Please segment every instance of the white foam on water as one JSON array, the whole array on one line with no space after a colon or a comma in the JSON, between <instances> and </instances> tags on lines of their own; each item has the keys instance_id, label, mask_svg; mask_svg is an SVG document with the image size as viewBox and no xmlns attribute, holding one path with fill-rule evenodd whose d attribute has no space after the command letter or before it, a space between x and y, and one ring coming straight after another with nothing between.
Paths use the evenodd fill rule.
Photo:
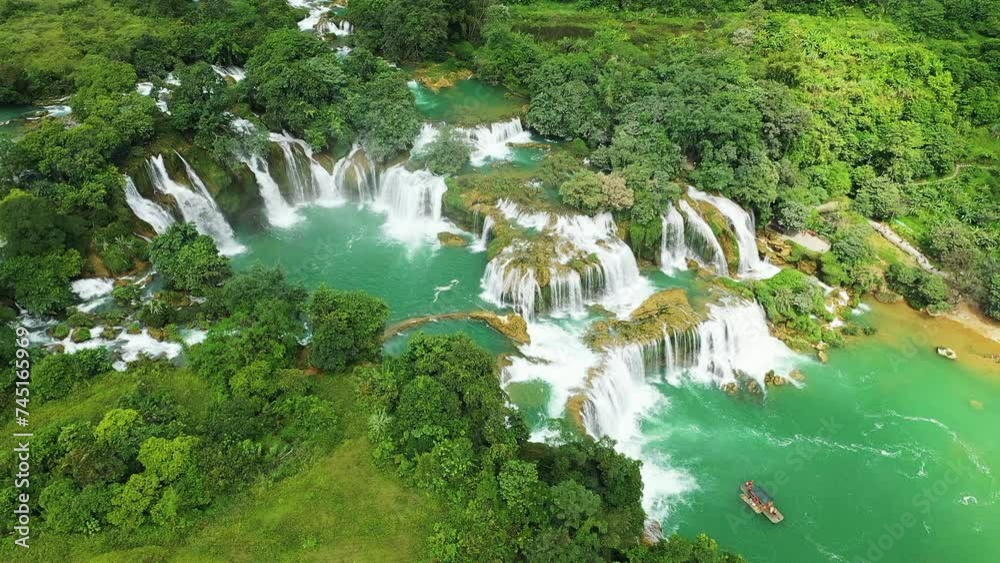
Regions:
<instances>
[{"instance_id":1,"label":"white foam on water","mask_svg":"<svg viewBox=\"0 0 1000 563\"><path fill-rule=\"evenodd\" d=\"M142 357L172 359L177 357L182 351L181 344L174 342L161 342L149 335L148 330L144 329L139 334L129 334L126 330L116 338L116 346L120 353L122 361L129 363L133 362Z\"/></svg>"},{"instance_id":2,"label":"white foam on water","mask_svg":"<svg viewBox=\"0 0 1000 563\"><path fill-rule=\"evenodd\" d=\"M71 285L72 290L82 301L89 301L99 297L108 295L114 290L114 279L110 278L86 278L73 281Z\"/></svg>"},{"instance_id":3,"label":"white foam on water","mask_svg":"<svg viewBox=\"0 0 1000 563\"><path fill-rule=\"evenodd\" d=\"M567 402L575 393L582 391L586 384L588 371L599 362L599 356L582 341L586 327L578 323L559 322L550 320L540 320L536 322L529 322L527 327L530 343L519 346L520 355L511 358L511 364L504 368L503 380L507 383L537 381L543 382L550 388L550 398L547 408L548 418L561 418L565 413ZM544 434L536 434L535 439L542 438Z\"/></svg>"}]
</instances>

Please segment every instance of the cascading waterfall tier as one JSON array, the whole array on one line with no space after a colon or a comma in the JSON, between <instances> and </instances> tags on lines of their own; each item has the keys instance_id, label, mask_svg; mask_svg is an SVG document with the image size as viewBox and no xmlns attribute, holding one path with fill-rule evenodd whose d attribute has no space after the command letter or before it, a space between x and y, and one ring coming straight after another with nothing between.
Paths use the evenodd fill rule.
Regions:
<instances>
[{"instance_id":1,"label":"cascading waterfall tier","mask_svg":"<svg viewBox=\"0 0 1000 563\"><path fill-rule=\"evenodd\" d=\"M420 241L451 227L442 218L442 198L448 187L443 178L425 170L410 171L402 163L389 168L378 177L378 194L374 207L388 216L384 231L393 238L405 241Z\"/></svg>"},{"instance_id":2,"label":"cascading waterfall tier","mask_svg":"<svg viewBox=\"0 0 1000 563\"><path fill-rule=\"evenodd\" d=\"M520 118L515 117L511 120L465 130L473 146L473 151L470 157L470 162L476 167L481 166L491 161L498 161L511 159L512 153L511 144L531 142L531 134L524 129Z\"/></svg>"},{"instance_id":3,"label":"cascading waterfall tier","mask_svg":"<svg viewBox=\"0 0 1000 563\"><path fill-rule=\"evenodd\" d=\"M496 207L504 217L523 227L541 231L540 241L517 240L506 248L488 264L482 283L485 299L499 306L513 307L525 317L532 318L542 306L552 316L568 315L577 316L585 314L585 306L597 303L621 315L626 314L651 294L650 284L640 275L637 263L628 246L617 237L615 224L610 214L605 213L592 218L578 215L568 216L524 212L514 203L502 199ZM535 254L532 244L551 244L550 264L528 263L522 258ZM544 289L538 280L547 280Z\"/></svg>"},{"instance_id":4,"label":"cascading waterfall tier","mask_svg":"<svg viewBox=\"0 0 1000 563\"><path fill-rule=\"evenodd\" d=\"M303 219L285 199L278 184L272 176L267 160L258 155L240 155L239 160L247 165L254 176L264 203L266 218L272 226L280 228L289 228Z\"/></svg>"},{"instance_id":5,"label":"cascading waterfall tier","mask_svg":"<svg viewBox=\"0 0 1000 563\"><path fill-rule=\"evenodd\" d=\"M336 162L332 174L336 188L340 194L356 194L356 198L363 203L370 203L376 201L378 188L378 175L375 165L359 145L355 145L346 157Z\"/></svg>"},{"instance_id":6,"label":"cascading waterfall tier","mask_svg":"<svg viewBox=\"0 0 1000 563\"><path fill-rule=\"evenodd\" d=\"M689 256L704 264L713 267L718 275L729 276L729 269L723 249L711 228L694 208L686 200L682 199L677 203L685 219L685 240L688 250Z\"/></svg>"},{"instance_id":7,"label":"cascading waterfall tier","mask_svg":"<svg viewBox=\"0 0 1000 563\"><path fill-rule=\"evenodd\" d=\"M353 29L350 23L346 21L336 21L330 20L328 14L335 8L331 4L318 0L288 0L288 4L294 7L307 9L309 12L307 17L297 23L300 31L312 31L321 35L332 34L338 36L345 36L351 34Z\"/></svg>"},{"instance_id":8,"label":"cascading waterfall tier","mask_svg":"<svg viewBox=\"0 0 1000 563\"><path fill-rule=\"evenodd\" d=\"M456 128L457 132L466 138L472 149L470 156L470 162L474 167L479 167L491 162L509 160L513 154L511 144L526 143L531 142L531 135L529 131L525 130L520 119L516 117L508 121L495 123L469 128ZM412 154L418 154L439 135L439 129L433 124L425 123L411 150Z\"/></svg>"},{"instance_id":9,"label":"cascading waterfall tier","mask_svg":"<svg viewBox=\"0 0 1000 563\"><path fill-rule=\"evenodd\" d=\"M760 259L756 243L755 227L752 215L730 199L717 195L711 195L688 186L688 195L693 199L709 203L720 211L730 223L736 236L739 249L739 263L738 274L745 277L768 278L777 274L780 268Z\"/></svg>"},{"instance_id":10,"label":"cascading waterfall tier","mask_svg":"<svg viewBox=\"0 0 1000 563\"><path fill-rule=\"evenodd\" d=\"M662 225L660 259L660 266L664 272L669 274L687 269L688 250L685 240L685 226L683 218L674 206L670 206L668 213L662 219Z\"/></svg>"},{"instance_id":11,"label":"cascading waterfall tier","mask_svg":"<svg viewBox=\"0 0 1000 563\"><path fill-rule=\"evenodd\" d=\"M157 203L143 197L139 192L132 178L126 175L125 180L125 189L126 203L137 217L141 220L150 225L157 234L163 234L176 221L170 212Z\"/></svg>"},{"instance_id":12,"label":"cascading waterfall tier","mask_svg":"<svg viewBox=\"0 0 1000 563\"><path fill-rule=\"evenodd\" d=\"M296 205L316 204L329 207L343 204L344 198L338 188L334 173L329 172L315 157L312 148L308 142L286 134L269 133L269 140L280 148L286 164L288 179L293 192L293 200Z\"/></svg>"},{"instance_id":13,"label":"cascading waterfall tier","mask_svg":"<svg viewBox=\"0 0 1000 563\"><path fill-rule=\"evenodd\" d=\"M477 252L483 252L487 249L492 236L495 225L495 221L492 215L486 215L483 220L480 236L473 245L470 246L470 250Z\"/></svg>"},{"instance_id":14,"label":"cascading waterfall tier","mask_svg":"<svg viewBox=\"0 0 1000 563\"><path fill-rule=\"evenodd\" d=\"M232 79L235 82L241 82L246 76L245 71L243 68L235 66L227 66L225 67L217 65L211 65L211 67L215 73L224 78Z\"/></svg>"},{"instance_id":15,"label":"cascading waterfall tier","mask_svg":"<svg viewBox=\"0 0 1000 563\"><path fill-rule=\"evenodd\" d=\"M596 376L591 378L580 412L584 427L591 436L614 438L618 450L633 458L643 460L644 508L656 521L668 516L671 500L698 486L695 480L687 471L670 466L669 460L661 456L651 459L644 454L644 440L641 430L642 418L667 399L652 384L663 379L676 386L686 380L721 386L734 381L739 377L750 377L764 390L764 377L770 370L790 370L796 362L795 354L769 333L763 310L756 302L734 301L730 303L709 306L709 318L694 328L674 333L664 325L662 338L651 342L626 344L606 350Z\"/></svg>"},{"instance_id":16,"label":"cascading waterfall tier","mask_svg":"<svg viewBox=\"0 0 1000 563\"><path fill-rule=\"evenodd\" d=\"M165 165L163 155L157 155L147 160L147 166L154 189L173 198L184 220L194 224L198 231L211 237L216 241L220 252L226 255L233 255L244 251L245 247L236 241L235 234L205 185L193 169L180 155L189 179L195 189L191 189L170 178Z\"/></svg>"},{"instance_id":17,"label":"cascading waterfall tier","mask_svg":"<svg viewBox=\"0 0 1000 563\"><path fill-rule=\"evenodd\" d=\"M682 198L676 208L672 206L663 217L660 257L660 268L667 274L686 269L688 259L713 267L719 275L726 276L730 274L726 257L717 237L699 211ZM711 206L718 210L727 221L735 236L739 253L739 265L735 274L744 277L761 279L772 277L781 269L760 258L756 245L755 228L752 215L726 197L704 193L690 186L687 193L691 199Z\"/></svg>"}]
</instances>

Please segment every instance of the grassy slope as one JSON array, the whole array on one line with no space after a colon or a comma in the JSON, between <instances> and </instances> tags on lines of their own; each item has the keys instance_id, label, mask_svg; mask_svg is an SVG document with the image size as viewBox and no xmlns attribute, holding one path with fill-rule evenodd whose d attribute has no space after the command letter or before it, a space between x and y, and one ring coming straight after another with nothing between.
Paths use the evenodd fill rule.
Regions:
<instances>
[{"instance_id":1,"label":"grassy slope","mask_svg":"<svg viewBox=\"0 0 1000 563\"><path fill-rule=\"evenodd\" d=\"M0 547L0 560L133 562L138 561L412 561L421 559L424 543L440 510L433 501L422 495L406 489L396 478L375 468L371 460L370 445L364 435L365 421L356 403L353 378L338 376L324 379L318 393L334 403L344 425L345 439L331 450L312 456L296 474L277 482L263 482L209 510L191 529L180 531L142 531L124 538L105 533L89 537L40 533L36 526L30 551L16 550L6 540ZM109 374L67 398L32 410L32 427L37 429L49 423L76 420L98 421L135 382L129 374ZM172 379L159 383L195 412L207 406L209 391L199 379L180 370ZM117 547L124 545L144 545L132 549Z\"/></svg>"}]
</instances>

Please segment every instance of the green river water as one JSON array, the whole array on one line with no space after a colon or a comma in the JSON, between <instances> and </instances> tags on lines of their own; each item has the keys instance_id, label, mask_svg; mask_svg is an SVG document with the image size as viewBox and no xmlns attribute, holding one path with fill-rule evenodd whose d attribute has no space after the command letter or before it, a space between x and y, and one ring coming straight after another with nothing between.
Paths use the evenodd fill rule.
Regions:
<instances>
[{"instance_id":1,"label":"green river water","mask_svg":"<svg viewBox=\"0 0 1000 563\"><path fill-rule=\"evenodd\" d=\"M732 397L712 386L656 384L663 397L643 423L644 453L668 469L674 492L662 508L664 530L690 535L706 531L728 549L744 554L751 561L799 562L842 561L931 562L997 560L1000 553L1000 440L996 431L1000 426L1000 375L994 365L951 362L936 356L923 328L908 325L879 307L864 318L881 329L879 336L852 341L846 348L832 351L827 365L803 357L800 368L808 375L804 386L773 388L766 399ZM259 263L283 265L291 278L313 288L323 282L339 288L363 289L387 300L393 321L427 314L490 308L478 295L487 255L460 248L401 245L382 234L383 215L351 203L340 208L303 210L306 220L289 230L237 233L250 251L236 258L237 268ZM450 119L452 105L492 107L509 99L472 81L441 94L419 92L430 119ZM738 499L738 485L749 478L768 487L786 518L777 526L754 514ZM425 325L424 330L435 332L464 331L495 353L510 353L516 348L479 322L449 321ZM511 399L525 409L533 422L542 423L549 390L542 382L510 386ZM689 278L669 278L658 272L651 274L656 286L690 285ZM406 334L387 343L388 352L398 351L405 343Z\"/></svg>"}]
</instances>

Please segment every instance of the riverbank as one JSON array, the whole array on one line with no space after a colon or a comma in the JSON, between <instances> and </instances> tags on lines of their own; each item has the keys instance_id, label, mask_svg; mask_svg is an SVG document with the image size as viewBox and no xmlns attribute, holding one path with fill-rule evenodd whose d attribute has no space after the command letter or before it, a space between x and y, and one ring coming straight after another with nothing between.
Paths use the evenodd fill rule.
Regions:
<instances>
[{"instance_id":1,"label":"riverbank","mask_svg":"<svg viewBox=\"0 0 1000 563\"><path fill-rule=\"evenodd\" d=\"M1000 357L1000 340L995 339L998 327L977 315L968 304L962 304L955 312L944 316L934 317L913 309L904 303L886 304L876 302L872 304L874 312L886 320L881 323L878 338L901 350L899 361L903 362L915 355L917 349L933 349L940 346L950 348L957 353L956 362L978 373L987 373L1000 376L1000 364L993 357ZM944 362L952 361L941 357Z\"/></svg>"}]
</instances>

